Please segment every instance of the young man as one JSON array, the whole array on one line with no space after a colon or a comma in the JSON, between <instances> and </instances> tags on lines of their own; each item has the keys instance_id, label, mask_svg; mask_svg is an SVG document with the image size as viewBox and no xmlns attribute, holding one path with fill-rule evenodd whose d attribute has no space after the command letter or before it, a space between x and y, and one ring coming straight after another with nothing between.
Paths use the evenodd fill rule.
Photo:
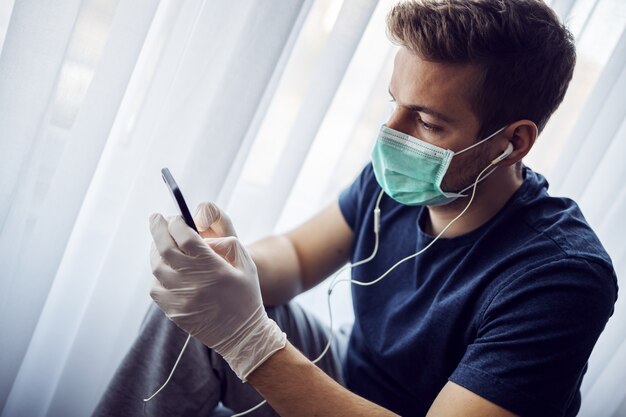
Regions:
<instances>
[{"instance_id":1,"label":"young man","mask_svg":"<svg viewBox=\"0 0 626 417\"><path fill-rule=\"evenodd\" d=\"M612 312L617 293L616 278L610 259L573 201L549 196L545 179L521 163L566 92L575 63L573 39L548 6L537 0L492 0L446 1L426 0L397 4L387 17L390 37L400 45L388 91L397 107L379 134L371 161L337 202L294 231L242 247L227 216L211 203L200 206L196 219L205 239L196 236L179 217L168 220L154 214L150 225L155 244L151 256L155 282L151 295L167 316L153 308L136 343L119 370L95 415L132 415L141 411L142 401L164 382L188 333L194 336L169 385L147 407L148 415L209 415L219 401L240 412L258 403L257 390L269 403L251 415L468 416L575 416L580 406L580 386L591 350ZM410 257L370 287L353 284L355 321L345 356L335 346L316 367L298 349L313 360L325 346L324 330L295 305L284 305L296 295L316 285L348 260L355 262L369 257L379 247L372 260L351 270L354 281L369 282L381 276L402 259ZM262 304L280 306L268 309L270 320Z\"/></svg>"}]
</instances>

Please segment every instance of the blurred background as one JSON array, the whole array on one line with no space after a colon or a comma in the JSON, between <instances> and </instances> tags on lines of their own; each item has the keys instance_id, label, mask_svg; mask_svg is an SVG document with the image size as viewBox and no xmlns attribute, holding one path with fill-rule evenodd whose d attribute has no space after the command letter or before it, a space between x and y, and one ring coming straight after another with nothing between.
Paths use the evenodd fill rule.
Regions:
<instances>
[{"instance_id":1,"label":"blurred background","mask_svg":"<svg viewBox=\"0 0 626 417\"><path fill-rule=\"evenodd\" d=\"M213 200L229 213L242 240L248 243L270 233L287 231L336 199L366 163L378 130L389 112L387 89L395 47L385 37L385 16L394 1L354 0L236 0L60 0L54 1L0 0L0 416L88 416L132 341L150 302L150 284L148 215L153 212L173 214L177 211L160 177L160 168L169 166L192 210L202 201ZM566 99L542 134L525 163L548 177L551 193L575 198L612 257L623 289L626 285L626 182L626 2L622 0L551 0L551 4L577 38L578 63ZM584 383L581 416L626 417L626 301L623 295L593 354ZM353 318L349 285L338 286L332 300L335 323L349 323ZM326 288L326 282L297 299L327 323Z\"/></svg>"}]
</instances>

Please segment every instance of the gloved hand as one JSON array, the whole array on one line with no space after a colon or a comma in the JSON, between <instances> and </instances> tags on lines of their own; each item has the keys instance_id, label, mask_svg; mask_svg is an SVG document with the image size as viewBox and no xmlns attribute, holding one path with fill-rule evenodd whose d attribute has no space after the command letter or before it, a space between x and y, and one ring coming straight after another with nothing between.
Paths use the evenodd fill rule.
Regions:
<instances>
[{"instance_id":1,"label":"gloved hand","mask_svg":"<svg viewBox=\"0 0 626 417\"><path fill-rule=\"evenodd\" d=\"M151 296L168 317L180 327L222 356L244 382L248 375L274 353L285 346L287 338L274 321L268 318L262 303L256 267L246 250L236 237L202 238L186 225L182 217L177 216L167 220L158 213L150 217L150 228L154 241L151 252L152 271L156 278L151 291ZM230 231L235 233L231 223Z\"/></svg>"},{"instance_id":2,"label":"gloved hand","mask_svg":"<svg viewBox=\"0 0 626 417\"><path fill-rule=\"evenodd\" d=\"M193 216L194 222L202 237L214 237L237 236L236 232L228 215L221 210L218 206L211 202L206 202L199 204Z\"/></svg>"}]
</instances>

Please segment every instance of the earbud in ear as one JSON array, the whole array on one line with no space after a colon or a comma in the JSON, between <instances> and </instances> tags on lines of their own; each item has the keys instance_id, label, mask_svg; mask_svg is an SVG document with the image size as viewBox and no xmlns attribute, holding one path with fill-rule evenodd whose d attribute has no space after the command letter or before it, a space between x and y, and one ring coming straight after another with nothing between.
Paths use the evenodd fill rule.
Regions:
<instances>
[{"instance_id":1,"label":"earbud in ear","mask_svg":"<svg viewBox=\"0 0 626 417\"><path fill-rule=\"evenodd\" d=\"M505 159L513 152L514 148L513 143L509 142L508 146L504 152L499 156L492 161L491 164L494 165L500 162Z\"/></svg>"}]
</instances>

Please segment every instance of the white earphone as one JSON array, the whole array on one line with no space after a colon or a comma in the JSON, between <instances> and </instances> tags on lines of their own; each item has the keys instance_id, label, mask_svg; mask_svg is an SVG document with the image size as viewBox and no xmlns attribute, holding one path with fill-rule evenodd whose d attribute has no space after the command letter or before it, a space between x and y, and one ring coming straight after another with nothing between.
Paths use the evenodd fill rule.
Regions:
<instances>
[{"instance_id":1,"label":"white earphone","mask_svg":"<svg viewBox=\"0 0 626 417\"><path fill-rule=\"evenodd\" d=\"M509 142L508 146L504 152L499 156L493 160L491 162L492 166L500 162L505 159L513 152L514 148L513 143Z\"/></svg>"}]
</instances>

